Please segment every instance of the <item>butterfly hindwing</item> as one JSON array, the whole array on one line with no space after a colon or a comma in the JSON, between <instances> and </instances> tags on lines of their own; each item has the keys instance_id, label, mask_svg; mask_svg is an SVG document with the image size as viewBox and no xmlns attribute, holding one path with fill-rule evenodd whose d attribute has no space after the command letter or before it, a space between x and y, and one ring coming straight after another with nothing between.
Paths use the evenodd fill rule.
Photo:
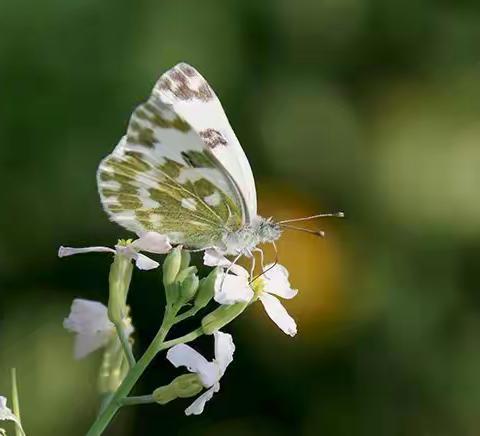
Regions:
<instances>
[{"instance_id":1,"label":"butterfly hindwing","mask_svg":"<svg viewBox=\"0 0 480 436\"><path fill-rule=\"evenodd\" d=\"M185 244L188 248L202 248L219 244L223 231L237 231L245 220L241 197L235 184L190 123L185 121L171 106L162 102L155 90L150 99L135 110L131 117L127 132L113 152L102 161L98 169L97 180L102 204L112 220L138 234L149 230L168 235L173 243Z\"/></svg>"}]
</instances>

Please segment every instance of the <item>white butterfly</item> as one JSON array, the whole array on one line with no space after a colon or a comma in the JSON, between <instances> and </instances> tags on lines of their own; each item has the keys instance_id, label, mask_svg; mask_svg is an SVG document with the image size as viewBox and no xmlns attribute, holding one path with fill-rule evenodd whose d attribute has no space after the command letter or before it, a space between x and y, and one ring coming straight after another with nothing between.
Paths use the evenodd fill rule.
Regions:
<instances>
[{"instance_id":1,"label":"white butterfly","mask_svg":"<svg viewBox=\"0 0 480 436\"><path fill-rule=\"evenodd\" d=\"M135 109L130 120L127 132L112 153L101 162L97 173L98 188L103 206L113 221L140 235L152 231L167 235L172 243L184 245L188 249L203 249L213 248L222 254L251 256L258 244L273 242L280 237L284 224L293 220L278 222L258 216L255 183L250 165L217 97L205 79L190 65L180 63L161 76L147 101Z\"/></svg>"}]
</instances>

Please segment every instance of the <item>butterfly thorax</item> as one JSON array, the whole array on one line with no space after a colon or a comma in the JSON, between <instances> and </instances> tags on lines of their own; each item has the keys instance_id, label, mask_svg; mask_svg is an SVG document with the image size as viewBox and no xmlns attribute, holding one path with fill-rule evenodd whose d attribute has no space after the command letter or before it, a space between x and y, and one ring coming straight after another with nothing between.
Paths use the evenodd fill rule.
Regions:
<instances>
[{"instance_id":1,"label":"butterfly thorax","mask_svg":"<svg viewBox=\"0 0 480 436\"><path fill-rule=\"evenodd\" d=\"M251 255L253 249L259 244L272 242L278 239L281 234L280 226L270 218L264 218L257 215L252 222L242 227L238 230L231 232L225 232L222 239L223 247L223 254L232 255L236 255L241 253L247 255Z\"/></svg>"}]
</instances>

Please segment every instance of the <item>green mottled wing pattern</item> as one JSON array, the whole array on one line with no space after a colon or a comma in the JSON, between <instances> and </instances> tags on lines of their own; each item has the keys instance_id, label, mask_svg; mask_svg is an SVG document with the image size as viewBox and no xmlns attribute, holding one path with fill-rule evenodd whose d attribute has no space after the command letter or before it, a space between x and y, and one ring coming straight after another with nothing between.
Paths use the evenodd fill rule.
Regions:
<instances>
[{"instance_id":1,"label":"green mottled wing pattern","mask_svg":"<svg viewBox=\"0 0 480 436\"><path fill-rule=\"evenodd\" d=\"M153 231L168 235L173 243L183 244L189 248L198 249L220 245L223 233L238 230L244 221L241 199L235 184L219 162L215 158L196 131L153 93L147 102L139 106L131 116L127 132L111 154L100 163L97 175L98 188L103 207L113 221L138 234L148 231Z\"/></svg>"}]
</instances>

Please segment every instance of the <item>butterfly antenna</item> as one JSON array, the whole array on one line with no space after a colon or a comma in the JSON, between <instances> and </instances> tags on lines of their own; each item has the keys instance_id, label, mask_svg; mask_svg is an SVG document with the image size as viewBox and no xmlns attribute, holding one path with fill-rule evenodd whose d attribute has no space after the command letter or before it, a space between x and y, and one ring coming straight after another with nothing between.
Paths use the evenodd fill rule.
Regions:
<instances>
[{"instance_id":1,"label":"butterfly antenna","mask_svg":"<svg viewBox=\"0 0 480 436\"><path fill-rule=\"evenodd\" d=\"M320 218L329 217L333 217L342 218L345 216L343 212L337 212L333 213L327 213L319 214L301 218L291 219L279 221L278 224L281 224L294 222L305 221Z\"/></svg>"},{"instance_id":2,"label":"butterfly antenna","mask_svg":"<svg viewBox=\"0 0 480 436\"><path fill-rule=\"evenodd\" d=\"M325 232L324 232L320 230L314 230L298 227L289 225L281 224L280 225L281 227L286 229L300 231L312 234L319 237L325 237Z\"/></svg>"},{"instance_id":3,"label":"butterfly antenna","mask_svg":"<svg viewBox=\"0 0 480 436\"><path fill-rule=\"evenodd\" d=\"M265 270L263 271L252 279L250 283L251 284L252 283L259 278L264 275L278 264L278 251L275 242L272 241L272 244L274 248L275 252L275 259L273 263Z\"/></svg>"}]
</instances>

